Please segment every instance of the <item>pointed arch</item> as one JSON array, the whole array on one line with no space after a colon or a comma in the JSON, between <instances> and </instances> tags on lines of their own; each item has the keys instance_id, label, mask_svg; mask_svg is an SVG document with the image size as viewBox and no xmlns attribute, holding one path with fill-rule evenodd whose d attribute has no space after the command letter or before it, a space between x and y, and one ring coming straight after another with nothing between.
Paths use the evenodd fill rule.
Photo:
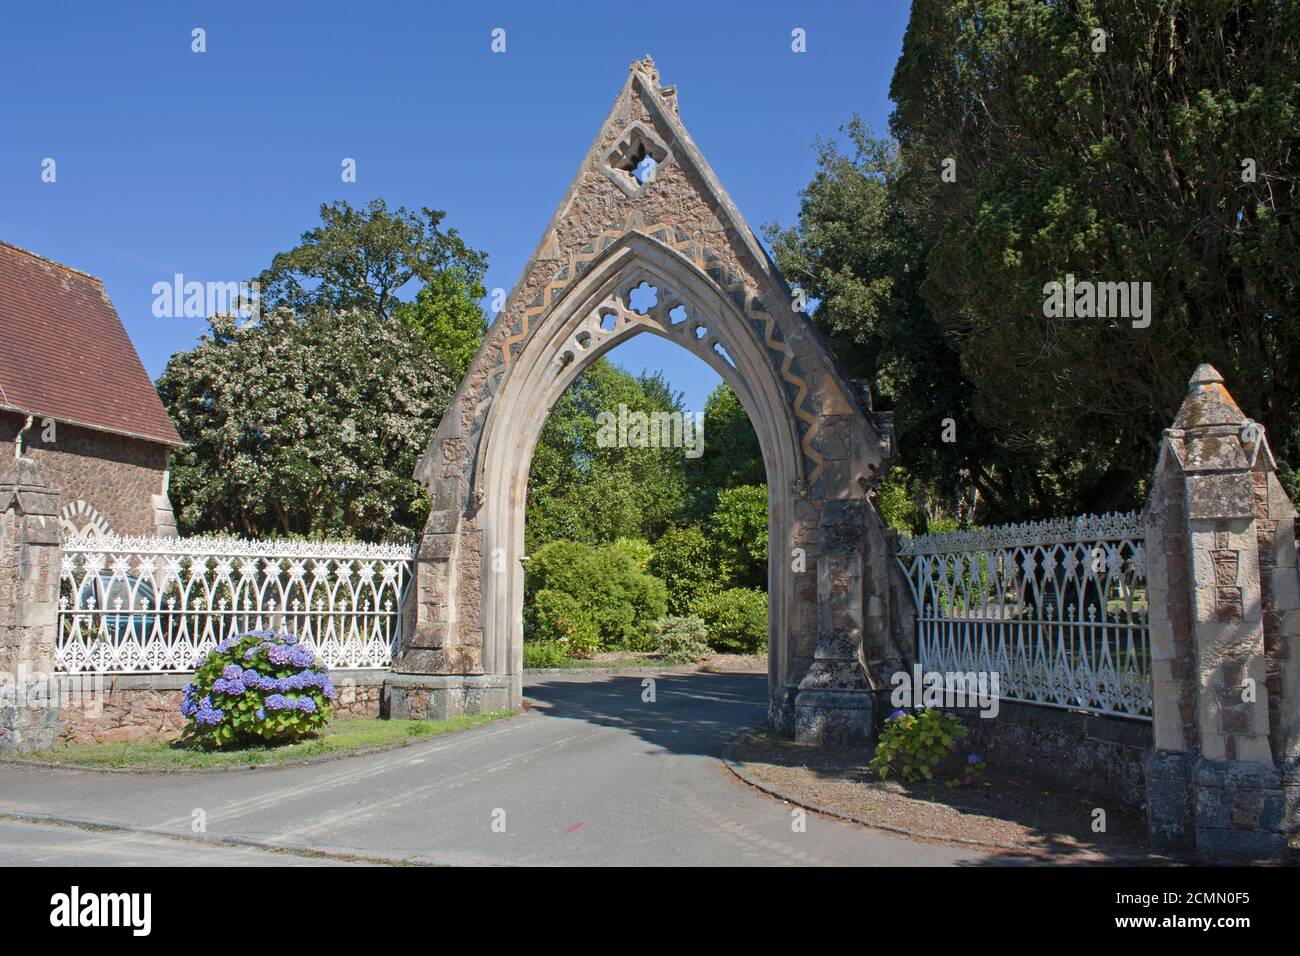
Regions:
<instances>
[{"instance_id":1,"label":"pointed arch","mask_svg":"<svg viewBox=\"0 0 1300 956\"><path fill-rule=\"evenodd\" d=\"M803 479L800 439L783 384L762 340L734 303L712 279L683 255L639 232L631 232L604 251L552 305L546 319L497 377L493 400L482 427L472 483L484 496L477 523L483 535L482 620L484 641L482 664L486 673L522 674L522 631L524 519L529 465L545 423L555 402L595 360L636 334L654 334L676 343L705 361L734 389L757 434L768 477L770 549L783 556L793 536L793 516L786 504L787 490ZM785 679L782 635L790 628L788 601L783 587L769 586L770 678L778 684ZM630 307L630 291L644 282L658 290L656 305L641 313ZM778 578L778 562L769 562L769 581ZM717 345L725 349L730 361L717 354ZM680 307L686 314L676 322L673 315Z\"/></svg>"},{"instance_id":2,"label":"pointed arch","mask_svg":"<svg viewBox=\"0 0 1300 956\"><path fill-rule=\"evenodd\" d=\"M873 706L871 674L900 666L891 595L892 550L869 495L886 472L892 449L888 418L871 412L866 392L848 379L806 315L792 307L791 292L682 125L675 89L660 85L658 71L649 58L635 62L605 122L471 365L415 472L432 497L396 668L405 687L424 688L432 713L447 713L471 700L516 706L521 698L524 510L532 454L552 404L591 362L634 334L655 334L681 345L706 362L733 387L756 430L769 478L769 716L775 727L807 739L868 734ZM644 152L657 162L652 179L629 179L627 166ZM644 281L660 293L652 308L633 307L629 292Z\"/></svg>"}]
</instances>

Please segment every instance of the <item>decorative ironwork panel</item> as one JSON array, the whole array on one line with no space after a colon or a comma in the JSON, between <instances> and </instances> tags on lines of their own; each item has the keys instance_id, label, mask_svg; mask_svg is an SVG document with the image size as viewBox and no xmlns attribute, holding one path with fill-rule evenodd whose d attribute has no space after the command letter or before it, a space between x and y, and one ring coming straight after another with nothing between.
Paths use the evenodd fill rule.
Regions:
<instances>
[{"instance_id":1,"label":"decorative ironwork panel","mask_svg":"<svg viewBox=\"0 0 1300 956\"><path fill-rule=\"evenodd\" d=\"M414 566L416 546L294 540L249 541L230 537L163 538L110 536L70 537L63 548L56 668L63 671L113 673L188 671L222 640L254 629L288 630L313 649L330 668L380 668L389 666L401 640L402 608Z\"/></svg>"},{"instance_id":2,"label":"decorative ironwork panel","mask_svg":"<svg viewBox=\"0 0 1300 956\"><path fill-rule=\"evenodd\" d=\"M1150 650L1143 529L1139 514L1131 512L1008 525L904 538L897 558L908 579L916 605L918 661L925 672L981 672L997 675L1000 698L1138 719L1151 719Z\"/></svg>"}]
</instances>

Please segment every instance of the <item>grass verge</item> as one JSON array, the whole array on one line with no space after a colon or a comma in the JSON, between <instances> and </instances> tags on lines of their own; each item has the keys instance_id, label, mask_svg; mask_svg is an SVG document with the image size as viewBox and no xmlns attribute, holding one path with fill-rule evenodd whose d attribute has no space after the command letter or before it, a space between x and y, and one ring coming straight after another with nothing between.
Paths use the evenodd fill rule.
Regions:
<instances>
[{"instance_id":1,"label":"grass verge","mask_svg":"<svg viewBox=\"0 0 1300 956\"><path fill-rule=\"evenodd\" d=\"M63 764L73 766L142 770L199 770L225 767L268 766L327 756L342 756L352 752L391 748L474 727L511 715L513 711L503 710L480 715L464 715L441 720L386 720L375 718L351 718L332 721L320 736L295 743L213 751L204 751L187 748L174 739L72 744L60 746L35 758L34 762Z\"/></svg>"}]
</instances>

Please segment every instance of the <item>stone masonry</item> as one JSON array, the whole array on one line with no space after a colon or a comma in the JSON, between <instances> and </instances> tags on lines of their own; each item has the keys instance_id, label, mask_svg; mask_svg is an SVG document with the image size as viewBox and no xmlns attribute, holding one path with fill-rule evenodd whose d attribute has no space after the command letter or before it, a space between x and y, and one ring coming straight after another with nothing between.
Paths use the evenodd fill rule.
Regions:
<instances>
[{"instance_id":1,"label":"stone masonry","mask_svg":"<svg viewBox=\"0 0 1300 956\"><path fill-rule=\"evenodd\" d=\"M1243 415L1212 366L1198 367L1173 425L1164 435L1145 514L1149 590L1155 745L1146 766L1148 813L1154 850L1214 862L1282 858L1289 835L1296 836L1296 764L1300 753L1297 661L1291 647L1300 635L1300 615L1295 552L1295 510L1279 484L1263 430Z\"/></svg>"},{"instance_id":2,"label":"stone masonry","mask_svg":"<svg viewBox=\"0 0 1300 956\"><path fill-rule=\"evenodd\" d=\"M0 751L49 749L57 738L59 717L53 663L62 543L58 514L58 494L32 460L20 458L0 475Z\"/></svg>"},{"instance_id":3,"label":"stone masonry","mask_svg":"<svg viewBox=\"0 0 1300 956\"><path fill-rule=\"evenodd\" d=\"M54 441L45 441L47 427L38 419L23 434L23 455L35 462L59 494L59 513L65 525L81 530L92 524L98 532L110 531L125 535L176 535L176 524L168 494L169 446L160 443L59 422L53 424ZM0 410L0 472L13 464L16 438L26 422L23 415Z\"/></svg>"},{"instance_id":4,"label":"stone masonry","mask_svg":"<svg viewBox=\"0 0 1300 956\"><path fill-rule=\"evenodd\" d=\"M414 684L424 678L431 699L446 697L452 707L481 676L504 681L504 704L518 705L522 670L523 520L528 464L550 406L591 362L633 334L655 333L695 353L732 385L753 422L768 465L770 565L770 720L780 730L811 741L833 736L864 740L871 734L877 679L866 664L900 657L891 623L894 563L870 495L888 467L893 445L888 417L872 412L867 392L846 377L745 222L682 126L676 89L662 85L652 60L633 62L627 81L519 281L493 324L416 471L432 497L432 511L422 537L406 642L395 664L396 709L424 706ZM645 308L630 307L630 291L642 282L656 291L657 301ZM652 177L637 178L635 165L646 158L656 161Z\"/></svg>"}]
</instances>

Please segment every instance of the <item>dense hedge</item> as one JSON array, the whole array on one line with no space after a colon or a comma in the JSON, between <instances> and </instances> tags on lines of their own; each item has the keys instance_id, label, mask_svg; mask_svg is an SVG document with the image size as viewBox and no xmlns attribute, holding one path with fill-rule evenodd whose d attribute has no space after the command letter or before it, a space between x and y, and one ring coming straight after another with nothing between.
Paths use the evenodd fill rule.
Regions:
<instances>
[{"instance_id":1,"label":"dense hedge","mask_svg":"<svg viewBox=\"0 0 1300 956\"><path fill-rule=\"evenodd\" d=\"M584 656L604 648L640 648L646 645L646 627L666 612L666 590L662 580L639 569L637 557L619 543L594 547L573 541L558 541L543 546L532 556L528 566L525 601L531 608L531 637L536 640L564 642L573 656Z\"/></svg>"},{"instance_id":2,"label":"dense hedge","mask_svg":"<svg viewBox=\"0 0 1300 956\"><path fill-rule=\"evenodd\" d=\"M748 588L731 588L705 598L695 607L695 613L704 621L708 631L710 645L720 651L752 654L766 651L768 631L768 598L766 593Z\"/></svg>"}]
</instances>

